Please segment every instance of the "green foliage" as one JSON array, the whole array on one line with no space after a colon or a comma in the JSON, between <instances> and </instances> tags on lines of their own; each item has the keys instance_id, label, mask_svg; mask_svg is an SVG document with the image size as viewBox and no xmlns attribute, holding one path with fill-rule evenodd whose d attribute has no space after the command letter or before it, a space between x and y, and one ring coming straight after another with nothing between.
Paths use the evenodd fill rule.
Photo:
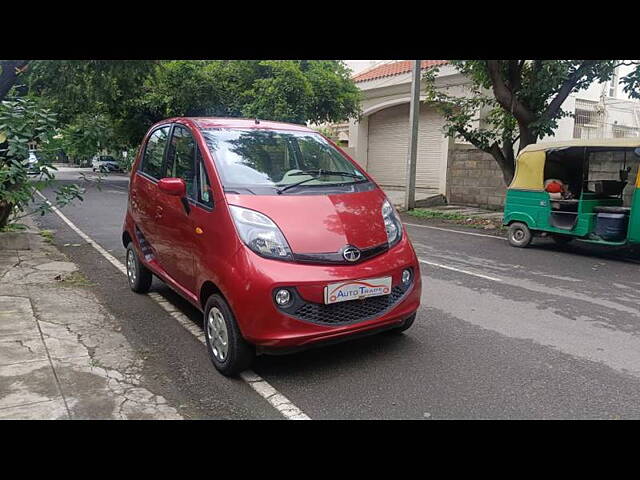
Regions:
<instances>
[{"instance_id":1,"label":"green foliage","mask_svg":"<svg viewBox=\"0 0 640 480\"><path fill-rule=\"evenodd\" d=\"M621 83L624 85L623 90L632 98L636 99L640 99L640 65L639 65L625 77L621 79Z\"/></svg>"},{"instance_id":2,"label":"green foliage","mask_svg":"<svg viewBox=\"0 0 640 480\"><path fill-rule=\"evenodd\" d=\"M66 126L61 130L62 144L65 151L72 158L81 162L86 162L90 159L103 148L114 147L119 142L115 137L114 129L110 120L105 114L97 114L83 113L76 116L71 123Z\"/></svg>"},{"instance_id":3,"label":"green foliage","mask_svg":"<svg viewBox=\"0 0 640 480\"><path fill-rule=\"evenodd\" d=\"M168 60L164 61L35 61L29 71L27 82L31 91L48 99L61 124L68 128L65 133L73 133L73 141L67 147L84 155L88 155L87 149L98 142L110 150L119 151L137 146L148 128L157 121L174 116L207 116L258 117L270 120L304 123L308 121L316 123L341 121L358 116L360 92L350 79L349 72L343 62L331 60L270 61L248 60ZM97 127L109 123L109 129L83 134L84 127Z\"/></svg>"},{"instance_id":4,"label":"green foliage","mask_svg":"<svg viewBox=\"0 0 640 480\"><path fill-rule=\"evenodd\" d=\"M19 215L33 204L34 210L27 214L38 213L44 215L52 206L45 202L38 202L35 198L36 192L48 187L53 181L55 168L42 154L35 166L35 179L31 180L28 173L29 144L35 143L40 147L39 151L43 153L50 151L51 138L55 130L56 116L48 109L43 107L38 100L28 97L19 97L12 100L3 101L0 105L0 142L0 213L0 228L5 227L13 213L16 220L26 215ZM61 207L76 199L82 199L82 191L77 185L66 185L55 190L56 206Z\"/></svg>"},{"instance_id":5,"label":"green foliage","mask_svg":"<svg viewBox=\"0 0 640 480\"><path fill-rule=\"evenodd\" d=\"M251 100L243 106L243 116L285 121L295 123L304 123L308 116L310 105L313 99L313 91L309 81L300 68L299 64L293 61L264 61L260 63L262 74L259 78L255 78L250 90L241 94Z\"/></svg>"},{"instance_id":6,"label":"green foliage","mask_svg":"<svg viewBox=\"0 0 640 480\"><path fill-rule=\"evenodd\" d=\"M155 120L173 116L243 116L298 123L309 121L316 123L345 120L359 115L359 89L354 85L344 64L339 61L265 61L239 60L235 61L166 61L159 64L145 85L145 92L137 105Z\"/></svg>"}]
</instances>

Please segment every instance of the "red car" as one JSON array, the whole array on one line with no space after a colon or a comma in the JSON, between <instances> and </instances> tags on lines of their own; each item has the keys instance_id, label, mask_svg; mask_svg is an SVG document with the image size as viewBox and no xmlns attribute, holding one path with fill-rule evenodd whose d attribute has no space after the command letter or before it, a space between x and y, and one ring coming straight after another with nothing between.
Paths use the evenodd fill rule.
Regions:
<instances>
[{"instance_id":1,"label":"red car","mask_svg":"<svg viewBox=\"0 0 640 480\"><path fill-rule=\"evenodd\" d=\"M385 330L404 331L413 324L420 301L421 283L418 260L396 211L376 183L340 148L318 133L304 126L255 120L215 118L173 118L155 124L146 135L132 169L128 206L122 235L130 287L135 292L147 292L154 274L203 312L206 341L212 363L222 373L229 376L249 367L256 353L285 352Z\"/></svg>"}]
</instances>

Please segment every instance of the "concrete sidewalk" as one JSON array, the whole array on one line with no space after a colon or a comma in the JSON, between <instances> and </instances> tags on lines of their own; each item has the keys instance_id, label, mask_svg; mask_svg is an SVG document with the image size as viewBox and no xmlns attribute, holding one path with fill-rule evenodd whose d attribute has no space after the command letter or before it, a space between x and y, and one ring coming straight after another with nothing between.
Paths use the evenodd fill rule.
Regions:
<instances>
[{"instance_id":1,"label":"concrete sidewalk","mask_svg":"<svg viewBox=\"0 0 640 480\"><path fill-rule=\"evenodd\" d=\"M71 262L34 229L32 222L24 221L32 226L27 234L29 250L0 249L0 419L178 419L183 417L166 400L147 389L141 372L144 361L133 349L121 333L114 318L99 304L90 284Z\"/></svg>"}]
</instances>

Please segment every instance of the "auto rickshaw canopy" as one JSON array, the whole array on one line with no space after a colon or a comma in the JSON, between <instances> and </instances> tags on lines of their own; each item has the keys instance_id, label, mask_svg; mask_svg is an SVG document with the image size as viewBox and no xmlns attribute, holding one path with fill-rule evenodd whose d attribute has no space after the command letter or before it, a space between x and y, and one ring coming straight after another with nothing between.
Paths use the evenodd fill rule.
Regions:
<instances>
[{"instance_id":1,"label":"auto rickshaw canopy","mask_svg":"<svg viewBox=\"0 0 640 480\"><path fill-rule=\"evenodd\" d=\"M540 191L544 190L544 170L547 153L551 151L565 150L571 148L584 148L585 152L623 150L640 148L640 138L632 138L600 139L583 139L564 141L537 143L526 146L517 157L514 177L509 189L516 189ZM640 187L640 174L637 180L637 186Z\"/></svg>"}]
</instances>

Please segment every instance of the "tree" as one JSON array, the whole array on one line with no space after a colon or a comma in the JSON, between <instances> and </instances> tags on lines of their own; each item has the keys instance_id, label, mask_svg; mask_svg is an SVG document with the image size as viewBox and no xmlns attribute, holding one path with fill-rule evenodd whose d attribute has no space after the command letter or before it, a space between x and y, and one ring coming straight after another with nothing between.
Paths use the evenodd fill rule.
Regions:
<instances>
[{"instance_id":1,"label":"tree","mask_svg":"<svg viewBox=\"0 0 640 480\"><path fill-rule=\"evenodd\" d=\"M116 142L119 148L131 148L138 145L147 129L155 122L172 116L204 116L259 117L264 119L302 123L307 121L318 123L345 120L359 115L359 90L351 80L348 70L342 61L330 60L300 60L270 61L248 60L168 60L164 61L36 61L31 63L28 74L29 91L48 99L62 126L82 123L78 116L100 116L108 119L111 125L110 139L103 138L101 143Z\"/></svg>"},{"instance_id":2,"label":"tree","mask_svg":"<svg viewBox=\"0 0 640 480\"><path fill-rule=\"evenodd\" d=\"M29 156L29 143L37 143L40 147L40 152L46 152L55 131L55 115L49 109L42 107L36 99L25 97L19 97L12 100L5 100L0 103L0 229L4 229L14 213L14 220L26 215L36 213L45 214L51 207L51 203L35 200L36 193L50 185L54 179L53 171L56 169L43 157L37 162L34 181L29 180L26 160ZM82 190L76 185L64 185L55 190L55 206L62 207L76 199L82 200ZM35 203L35 208L30 212L24 213L28 206Z\"/></svg>"},{"instance_id":3,"label":"tree","mask_svg":"<svg viewBox=\"0 0 640 480\"><path fill-rule=\"evenodd\" d=\"M552 134L560 118L569 115L561 107L570 93L580 90L595 81L604 82L610 78L616 66L626 63L618 60L457 60L449 62L470 80L467 95L456 96L436 87L436 74L439 69L431 69L425 73L428 100L433 101L445 118L445 132L447 136L463 138L478 148L492 155L502 170L505 183L510 184L515 171L516 143L518 152L526 146ZM640 68L626 78L628 88L635 89L640 81Z\"/></svg>"},{"instance_id":4,"label":"tree","mask_svg":"<svg viewBox=\"0 0 640 480\"><path fill-rule=\"evenodd\" d=\"M99 143L112 149L125 149L140 141L153 119L138 110L138 102L145 92L145 83L154 73L159 61L119 60L39 60L30 62L26 74L25 82L31 95L37 96L47 101L51 109L57 114L58 126L65 127L88 125L97 125L103 121L110 125L108 129L95 129L88 133L88 139L79 138L86 130L77 127L75 138L78 144ZM95 138L102 133L101 138Z\"/></svg>"}]
</instances>

